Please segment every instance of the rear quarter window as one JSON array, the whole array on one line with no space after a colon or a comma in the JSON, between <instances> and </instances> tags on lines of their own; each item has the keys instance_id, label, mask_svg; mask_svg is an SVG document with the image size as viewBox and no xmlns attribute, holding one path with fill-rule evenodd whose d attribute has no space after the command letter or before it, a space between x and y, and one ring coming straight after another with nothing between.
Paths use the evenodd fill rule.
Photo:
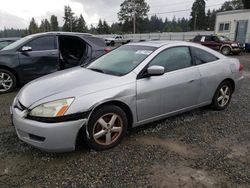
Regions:
<instances>
[{"instance_id":1,"label":"rear quarter window","mask_svg":"<svg viewBox=\"0 0 250 188\"><path fill-rule=\"evenodd\" d=\"M212 54L206 51L199 48L193 47L191 47L192 57L193 55L194 62L196 65L200 65L206 63L212 62L218 60L219 58Z\"/></svg>"}]
</instances>

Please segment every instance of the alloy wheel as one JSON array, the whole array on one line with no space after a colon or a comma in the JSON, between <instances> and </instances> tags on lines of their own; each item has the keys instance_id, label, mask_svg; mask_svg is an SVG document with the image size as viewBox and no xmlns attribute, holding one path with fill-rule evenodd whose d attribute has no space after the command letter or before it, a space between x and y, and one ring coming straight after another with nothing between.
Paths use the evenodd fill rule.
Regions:
<instances>
[{"instance_id":1,"label":"alloy wheel","mask_svg":"<svg viewBox=\"0 0 250 188\"><path fill-rule=\"evenodd\" d=\"M223 85L219 91L219 94L217 100L219 106L222 107L226 106L228 103L230 99L231 93L229 86L225 85L224 86Z\"/></svg>"},{"instance_id":2,"label":"alloy wheel","mask_svg":"<svg viewBox=\"0 0 250 188\"><path fill-rule=\"evenodd\" d=\"M0 92L5 92L9 90L13 85L13 81L12 77L8 74L4 72L0 72Z\"/></svg>"},{"instance_id":3,"label":"alloy wheel","mask_svg":"<svg viewBox=\"0 0 250 188\"><path fill-rule=\"evenodd\" d=\"M110 145L114 143L120 136L122 132L123 128L123 124L122 120L120 116L114 113L108 113L110 114L106 114L99 118L96 122L93 129L93 137L95 141L96 142L101 145Z\"/></svg>"}]
</instances>

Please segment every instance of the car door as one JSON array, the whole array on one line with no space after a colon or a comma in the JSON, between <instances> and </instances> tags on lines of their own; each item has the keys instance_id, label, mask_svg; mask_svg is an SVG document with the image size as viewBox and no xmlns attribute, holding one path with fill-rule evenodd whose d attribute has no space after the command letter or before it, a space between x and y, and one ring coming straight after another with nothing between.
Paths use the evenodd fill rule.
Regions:
<instances>
[{"instance_id":1,"label":"car door","mask_svg":"<svg viewBox=\"0 0 250 188\"><path fill-rule=\"evenodd\" d=\"M23 73L25 81L29 81L47 74L52 73L58 70L59 68L59 55L57 46L56 37L54 36L41 36L30 41L21 47L18 53L20 64L21 69Z\"/></svg>"},{"instance_id":2,"label":"car door","mask_svg":"<svg viewBox=\"0 0 250 188\"><path fill-rule=\"evenodd\" d=\"M155 65L163 66L165 69L165 74L160 76L155 76L143 78L138 78L137 83L137 107L138 121L142 121L166 114L178 111L186 108L191 107L197 104L200 91L200 74L197 67L193 66L192 59L190 53L189 47L181 46L167 49L158 54L149 64L148 67Z\"/></svg>"},{"instance_id":3,"label":"car door","mask_svg":"<svg viewBox=\"0 0 250 188\"><path fill-rule=\"evenodd\" d=\"M225 71L224 65L223 63L219 63L219 58L212 54L206 51L199 48L193 47L191 47L191 51L193 56L194 62L199 70L199 71L201 75L201 91L199 96L198 103L202 103L211 102L215 92L220 83L223 79L224 75L224 69Z\"/></svg>"}]
</instances>

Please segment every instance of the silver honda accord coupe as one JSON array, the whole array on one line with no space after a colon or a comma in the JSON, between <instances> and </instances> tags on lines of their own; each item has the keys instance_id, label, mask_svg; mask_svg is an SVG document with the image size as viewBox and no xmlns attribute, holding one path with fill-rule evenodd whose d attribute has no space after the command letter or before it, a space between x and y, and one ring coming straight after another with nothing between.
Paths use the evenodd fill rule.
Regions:
<instances>
[{"instance_id":1,"label":"silver honda accord coupe","mask_svg":"<svg viewBox=\"0 0 250 188\"><path fill-rule=\"evenodd\" d=\"M95 150L103 150L111 148L120 143L128 129L200 107L209 105L216 110L224 110L229 104L233 93L239 89L243 79L243 67L237 59L226 57L215 51L200 45L187 42L169 41L153 41L125 45L101 57L86 67L79 67L59 72L37 79L23 87L16 97L11 108L12 120L19 138L25 142L43 150L55 152L74 151L78 135L83 135L88 146Z\"/></svg>"}]
</instances>

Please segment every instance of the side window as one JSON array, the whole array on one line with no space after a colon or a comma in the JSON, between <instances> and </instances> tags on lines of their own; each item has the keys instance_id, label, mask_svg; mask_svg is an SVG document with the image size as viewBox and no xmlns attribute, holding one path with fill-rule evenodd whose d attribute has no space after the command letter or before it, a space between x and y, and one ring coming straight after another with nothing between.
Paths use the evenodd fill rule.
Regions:
<instances>
[{"instance_id":1,"label":"side window","mask_svg":"<svg viewBox=\"0 0 250 188\"><path fill-rule=\"evenodd\" d=\"M204 64L205 63L212 62L217 60L219 59L215 56L211 54L210 53L198 48L192 47L191 48L192 54L196 65Z\"/></svg>"},{"instance_id":2,"label":"side window","mask_svg":"<svg viewBox=\"0 0 250 188\"><path fill-rule=\"evenodd\" d=\"M205 41L212 41L212 37L210 36L206 36L205 39Z\"/></svg>"},{"instance_id":3,"label":"side window","mask_svg":"<svg viewBox=\"0 0 250 188\"><path fill-rule=\"evenodd\" d=\"M45 37L40 37L36 39L33 40L25 45L26 46L32 47L32 51L37 51L48 50L52 50L56 49L55 42L55 37L53 36L43 36Z\"/></svg>"},{"instance_id":4,"label":"side window","mask_svg":"<svg viewBox=\"0 0 250 188\"><path fill-rule=\"evenodd\" d=\"M165 68L165 72L168 72L184 68L192 66L192 59L188 47L175 47L166 50L157 55L150 63L149 66L156 65L162 66Z\"/></svg>"}]
</instances>

